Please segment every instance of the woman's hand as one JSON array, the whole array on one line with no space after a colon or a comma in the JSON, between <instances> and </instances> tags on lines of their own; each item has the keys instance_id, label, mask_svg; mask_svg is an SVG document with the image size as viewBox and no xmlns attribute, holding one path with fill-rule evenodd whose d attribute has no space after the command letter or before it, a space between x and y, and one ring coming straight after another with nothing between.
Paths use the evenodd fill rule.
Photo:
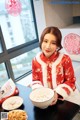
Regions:
<instances>
[{"instance_id":1,"label":"woman's hand","mask_svg":"<svg viewBox=\"0 0 80 120\"><path fill-rule=\"evenodd\" d=\"M57 102L58 98L58 94L54 91L54 95L53 100L51 104L51 105L55 105Z\"/></svg>"}]
</instances>

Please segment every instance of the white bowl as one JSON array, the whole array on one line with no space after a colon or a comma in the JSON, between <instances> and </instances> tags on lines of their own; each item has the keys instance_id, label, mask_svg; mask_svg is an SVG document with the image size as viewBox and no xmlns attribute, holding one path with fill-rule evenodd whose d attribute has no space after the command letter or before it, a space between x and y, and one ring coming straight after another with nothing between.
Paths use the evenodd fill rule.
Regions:
<instances>
[{"instance_id":1,"label":"white bowl","mask_svg":"<svg viewBox=\"0 0 80 120\"><path fill-rule=\"evenodd\" d=\"M34 106L41 108L43 108L43 109L48 107L48 105L49 107L52 102L54 98L54 91L52 89L44 87L42 87L37 89L36 89L31 92L29 98L30 96L30 99L32 102Z\"/></svg>"}]
</instances>

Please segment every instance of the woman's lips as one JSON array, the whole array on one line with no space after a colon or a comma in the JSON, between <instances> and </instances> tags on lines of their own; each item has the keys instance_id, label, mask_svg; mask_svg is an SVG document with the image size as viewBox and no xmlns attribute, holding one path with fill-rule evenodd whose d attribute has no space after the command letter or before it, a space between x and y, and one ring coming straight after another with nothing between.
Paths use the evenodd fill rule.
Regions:
<instances>
[{"instance_id":1,"label":"woman's lips","mask_svg":"<svg viewBox=\"0 0 80 120\"><path fill-rule=\"evenodd\" d=\"M44 50L48 53L51 51L48 50Z\"/></svg>"}]
</instances>

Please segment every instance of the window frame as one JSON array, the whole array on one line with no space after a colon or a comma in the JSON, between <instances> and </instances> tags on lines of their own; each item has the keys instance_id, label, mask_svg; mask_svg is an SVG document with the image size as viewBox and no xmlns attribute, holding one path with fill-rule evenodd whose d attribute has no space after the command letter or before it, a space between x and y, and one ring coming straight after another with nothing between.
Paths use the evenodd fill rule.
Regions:
<instances>
[{"instance_id":1,"label":"window frame","mask_svg":"<svg viewBox=\"0 0 80 120\"><path fill-rule=\"evenodd\" d=\"M4 63L5 64L7 73L9 78L10 78L15 82L21 79L31 73L31 70L25 74L24 74L16 79L15 80L14 75L11 64L10 59L14 58L20 55L30 51L38 47L39 47L39 41L37 27L36 21L34 8L33 1L34 0L31 0L31 4L33 16L35 29L36 39L35 39L32 41L22 44L12 48L8 49L6 47L3 35L1 28L0 26L0 30L1 44L3 52L1 53L0 54L0 63Z\"/></svg>"}]
</instances>

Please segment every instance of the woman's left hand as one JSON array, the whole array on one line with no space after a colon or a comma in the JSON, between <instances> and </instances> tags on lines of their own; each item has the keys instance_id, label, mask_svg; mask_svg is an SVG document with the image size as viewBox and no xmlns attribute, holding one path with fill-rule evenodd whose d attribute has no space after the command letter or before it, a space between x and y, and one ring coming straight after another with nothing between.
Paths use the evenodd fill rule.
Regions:
<instances>
[{"instance_id":1,"label":"woman's left hand","mask_svg":"<svg viewBox=\"0 0 80 120\"><path fill-rule=\"evenodd\" d=\"M58 95L55 91L54 94L53 100L51 104L51 105L55 105L57 103L58 97Z\"/></svg>"}]
</instances>

